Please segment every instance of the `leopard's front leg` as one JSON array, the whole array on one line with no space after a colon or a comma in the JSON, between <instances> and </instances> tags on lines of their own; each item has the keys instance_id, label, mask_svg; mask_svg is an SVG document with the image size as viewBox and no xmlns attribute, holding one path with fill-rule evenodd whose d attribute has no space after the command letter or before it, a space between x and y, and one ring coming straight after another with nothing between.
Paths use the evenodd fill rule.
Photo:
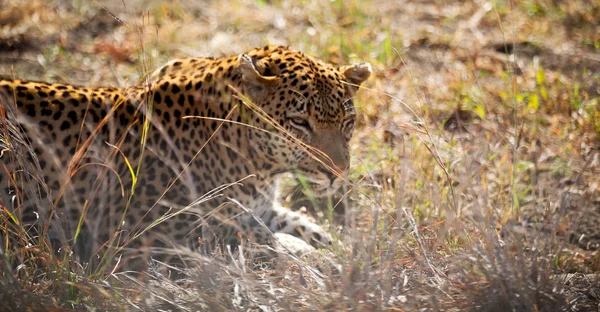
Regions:
<instances>
[{"instance_id":1,"label":"leopard's front leg","mask_svg":"<svg viewBox=\"0 0 600 312\"><path fill-rule=\"evenodd\" d=\"M266 211L261 217L266 226L273 232L277 232L289 234L300 238L317 248L327 246L331 243L332 238L324 229L309 217L301 213L292 210L283 206L278 202L274 202L271 209Z\"/></svg>"}]
</instances>

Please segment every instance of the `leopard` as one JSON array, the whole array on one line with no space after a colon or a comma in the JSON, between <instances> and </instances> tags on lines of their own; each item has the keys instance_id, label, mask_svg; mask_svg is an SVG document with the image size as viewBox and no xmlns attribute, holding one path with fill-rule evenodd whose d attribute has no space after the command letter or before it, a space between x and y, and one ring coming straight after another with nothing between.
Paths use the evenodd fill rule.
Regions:
<instances>
[{"instance_id":1,"label":"leopard","mask_svg":"<svg viewBox=\"0 0 600 312\"><path fill-rule=\"evenodd\" d=\"M331 235L311 217L286 207L277 200L279 182L283 176L291 174L301 178L312 192L319 195L333 194L346 181L350 163L349 144L356 126L355 95L373 71L367 62L338 67L285 46L264 46L237 55L218 57L189 57L172 60L131 87L88 87L62 83L37 82L6 77L0 78L0 172L0 206L21 226L39 235L41 227L66 246L70 246L83 260L99 256L99 250L135 251L178 246L195 249L244 242L266 246L273 243L273 233L279 232L295 236L316 247L326 246L332 242Z\"/></svg>"}]
</instances>

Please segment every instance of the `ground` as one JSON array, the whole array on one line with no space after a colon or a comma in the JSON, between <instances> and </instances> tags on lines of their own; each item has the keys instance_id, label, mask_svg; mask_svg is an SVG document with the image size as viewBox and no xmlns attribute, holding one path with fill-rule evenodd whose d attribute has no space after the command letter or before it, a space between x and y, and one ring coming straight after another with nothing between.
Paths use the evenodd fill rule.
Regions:
<instances>
[{"instance_id":1,"label":"ground","mask_svg":"<svg viewBox=\"0 0 600 312\"><path fill-rule=\"evenodd\" d=\"M5 309L53 307L71 309L291 310L353 310L594 311L600 308L600 102L600 7L595 1L358 1L108 1L86 2L0 0L0 76L88 85L129 86L174 57L230 55L267 44L284 44L338 65L367 60L375 71L355 101L359 112L357 129L352 144L351 182L345 193L330 199L314 199L298 193L284 199L333 224L332 231L343 244L320 253L317 260L283 257L267 268L250 269L241 258L227 260L197 259L184 282L176 282L155 272L142 276L119 274L100 275L69 267L48 255L40 261L12 267L21 253L3 247L0 292Z\"/></svg>"}]
</instances>

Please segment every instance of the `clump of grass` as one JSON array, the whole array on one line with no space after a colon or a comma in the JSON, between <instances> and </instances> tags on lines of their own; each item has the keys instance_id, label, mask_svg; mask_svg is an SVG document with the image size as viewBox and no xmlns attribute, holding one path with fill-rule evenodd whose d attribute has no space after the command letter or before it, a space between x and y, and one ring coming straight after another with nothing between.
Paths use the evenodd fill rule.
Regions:
<instances>
[{"instance_id":1,"label":"clump of grass","mask_svg":"<svg viewBox=\"0 0 600 312\"><path fill-rule=\"evenodd\" d=\"M472 253L464 256L463 268L460 270L458 283L462 284L468 301L467 307L473 311L567 311L569 307L568 301L562 285L553 274L554 270L554 262L543 253L552 252L545 249L552 244L547 242L530 243L529 239L507 229L507 236L499 239L494 232L474 247ZM535 246L540 243L540 247Z\"/></svg>"}]
</instances>

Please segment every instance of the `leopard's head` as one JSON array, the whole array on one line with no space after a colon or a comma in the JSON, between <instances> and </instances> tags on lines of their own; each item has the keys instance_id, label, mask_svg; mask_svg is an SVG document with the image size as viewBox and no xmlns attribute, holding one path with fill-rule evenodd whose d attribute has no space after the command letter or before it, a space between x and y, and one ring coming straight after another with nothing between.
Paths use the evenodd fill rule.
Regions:
<instances>
[{"instance_id":1,"label":"leopard's head","mask_svg":"<svg viewBox=\"0 0 600 312\"><path fill-rule=\"evenodd\" d=\"M348 146L355 127L355 111L353 99L359 87L371 74L371 66L365 63L338 68L284 47L268 47L240 55L238 59L242 80L242 93L256 106L250 119L254 126L268 131L249 131L249 140L272 167L271 173L294 172L304 177L314 192L321 195L333 192L341 185L349 167L349 153ZM267 113L261 116L257 111Z\"/></svg>"}]
</instances>

